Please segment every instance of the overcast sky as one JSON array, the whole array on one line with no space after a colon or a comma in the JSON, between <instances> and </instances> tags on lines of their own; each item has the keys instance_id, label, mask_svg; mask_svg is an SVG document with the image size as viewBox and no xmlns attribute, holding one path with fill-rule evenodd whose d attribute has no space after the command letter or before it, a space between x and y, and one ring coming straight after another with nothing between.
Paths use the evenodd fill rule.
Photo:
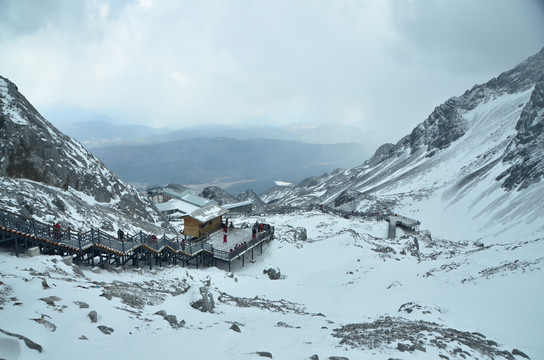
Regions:
<instances>
[{"instance_id":1,"label":"overcast sky","mask_svg":"<svg viewBox=\"0 0 544 360\"><path fill-rule=\"evenodd\" d=\"M232 124L266 122L274 125L337 123L358 126L378 142L396 142L430 114L436 106L477 84L484 83L544 48L544 1L540 0L383 0L287 0L261 1L239 0L226 1L204 0L79 1L67 0L0 0L0 74L16 83L21 91L50 122L85 120L97 115L109 116L117 121L175 128L210 123Z\"/></svg>"}]
</instances>

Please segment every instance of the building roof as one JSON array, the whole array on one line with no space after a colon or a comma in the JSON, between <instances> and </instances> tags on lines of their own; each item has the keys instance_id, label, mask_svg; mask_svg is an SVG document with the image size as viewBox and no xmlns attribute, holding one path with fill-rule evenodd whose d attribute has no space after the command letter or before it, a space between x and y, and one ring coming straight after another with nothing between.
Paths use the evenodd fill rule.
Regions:
<instances>
[{"instance_id":1,"label":"building roof","mask_svg":"<svg viewBox=\"0 0 544 360\"><path fill-rule=\"evenodd\" d=\"M185 194L185 195L181 197L181 200L197 206L202 207L210 205L219 205L214 201L206 198L191 194Z\"/></svg>"},{"instance_id":2,"label":"building roof","mask_svg":"<svg viewBox=\"0 0 544 360\"><path fill-rule=\"evenodd\" d=\"M185 214L189 214L199 209L200 207L181 200L176 199L172 199L168 201L163 203L155 203L155 204L159 211L164 212L176 210Z\"/></svg>"},{"instance_id":3,"label":"building roof","mask_svg":"<svg viewBox=\"0 0 544 360\"><path fill-rule=\"evenodd\" d=\"M162 188L162 192L174 198L180 199L184 196L188 194L190 194L196 196L198 195L198 191L195 190L181 185L175 184L168 184Z\"/></svg>"},{"instance_id":4,"label":"building roof","mask_svg":"<svg viewBox=\"0 0 544 360\"><path fill-rule=\"evenodd\" d=\"M194 219L200 222L200 223L204 223L218 217L228 213L228 210L216 204L212 204L198 209L192 212L189 216Z\"/></svg>"},{"instance_id":5,"label":"building roof","mask_svg":"<svg viewBox=\"0 0 544 360\"><path fill-rule=\"evenodd\" d=\"M253 204L253 201L251 200L246 200L248 201L238 202L239 203L226 204L222 205L223 207L227 209L231 209L236 208Z\"/></svg>"}]
</instances>

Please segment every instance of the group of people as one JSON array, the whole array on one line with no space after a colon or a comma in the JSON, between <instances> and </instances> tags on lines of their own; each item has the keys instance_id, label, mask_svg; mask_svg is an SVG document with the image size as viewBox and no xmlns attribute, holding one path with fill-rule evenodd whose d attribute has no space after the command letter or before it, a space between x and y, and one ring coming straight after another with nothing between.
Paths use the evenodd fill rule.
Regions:
<instances>
[{"instance_id":1,"label":"group of people","mask_svg":"<svg viewBox=\"0 0 544 360\"><path fill-rule=\"evenodd\" d=\"M230 253L238 252L243 250L247 248L247 242L243 242L236 245L234 249L231 248L230 251Z\"/></svg>"},{"instance_id":2,"label":"group of people","mask_svg":"<svg viewBox=\"0 0 544 360\"><path fill-rule=\"evenodd\" d=\"M254 225L253 224L252 233L252 239L255 240L257 235L257 232L259 232L259 233L263 231L263 224L256 221Z\"/></svg>"}]
</instances>

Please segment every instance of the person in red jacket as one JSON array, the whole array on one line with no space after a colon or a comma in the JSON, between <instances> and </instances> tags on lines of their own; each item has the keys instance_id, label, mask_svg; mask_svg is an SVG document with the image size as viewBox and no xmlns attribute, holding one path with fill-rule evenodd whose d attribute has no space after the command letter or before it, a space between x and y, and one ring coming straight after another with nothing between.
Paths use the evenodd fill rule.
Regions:
<instances>
[{"instance_id":1,"label":"person in red jacket","mask_svg":"<svg viewBox=\"0 0 544 360\"><path fill-rule=\"evenodd\" d=\"M56 223L53 228L53 236L55 240L59 240L61 236L61 227L59 223Z\"/></svg>"}]
</instances>

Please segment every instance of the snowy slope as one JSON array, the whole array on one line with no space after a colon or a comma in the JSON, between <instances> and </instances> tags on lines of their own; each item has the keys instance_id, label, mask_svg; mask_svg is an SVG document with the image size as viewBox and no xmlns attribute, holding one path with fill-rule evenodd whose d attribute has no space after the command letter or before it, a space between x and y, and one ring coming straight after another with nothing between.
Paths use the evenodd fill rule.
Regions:
<instances>
[{"instance_id":1,"label":"snowy slope","mask_svg":"<svg viewBox=\"0 0 544 360\"><path fill-rule=\"evenodd\" d=\"M323 203L347 211L399 213L419 220L436 236L459 240L480 240L491 243L511 241L518 238L533 239L544 235L544 203L541 195L544 191L544 86L544 50L485 84L474 87L461 96L452 98L435 109L427 119L396 144L387 144L379 148L374 156L361 166L299 184L277 202L283 205L303 205Z\"/></svg>"},{"instance_id":2,"label":"snowy slope","mask_svg":"<svg viewBox=\"0 0 544 360\"><path fill-rule=\"evenodd\" d=\"M161 215L147 199L139 194L133 187L121 181L95 157L86 150L80 143L58 131L45 119L36 110L9 80L0 77L0 207L7 210L48 223L60 221L64 227L86 230L97 227L115 234L117 227L122 227L132 232L143 228L155 233L161 233Z\"/></svg>"},{"instance_id":3,"label":"snowy slope","mask_svg":"<svg viewBox=\"0 0 544 360\"><path fill-rule=\"evenodd\" d=\"M354 218L349 219L319 212L301 212L288 215L278 215L265 219L276 225L277 239L264 249L263 255L255 253L255 264L247 257L244 269L235 261L232 274L217 268L186 269L179 266L150 271L146 268L142 275L128 269L123 273L102 270L98 275L87 268L66 265L57 257L18 257L0 252L0 359L66 359L76 354L79 359L115 358L184 358L253 359L267 358L280 359L325 359L334 356L350 359L522 359L521 352L532 359L544 358L541 327L544 312L540 300L544 294L543 269L544 239L490 246L474 243L431 239L425 232L400 236L395 241L386 240L387 223ZM190 305L200 298L199 287L205 287L213 296L216 306L212 313L202 313ZM22 335L42 347L41 353L28 347L22 341L6 333ZM281 269L281 280L271 280L262 271L272 266ZM294 240L294 232L299 226L307 229L307 241ZM96 323L87 315L96 311ZM230 330L234 323L241 332Z\"/></svg>"}]
</instances>

